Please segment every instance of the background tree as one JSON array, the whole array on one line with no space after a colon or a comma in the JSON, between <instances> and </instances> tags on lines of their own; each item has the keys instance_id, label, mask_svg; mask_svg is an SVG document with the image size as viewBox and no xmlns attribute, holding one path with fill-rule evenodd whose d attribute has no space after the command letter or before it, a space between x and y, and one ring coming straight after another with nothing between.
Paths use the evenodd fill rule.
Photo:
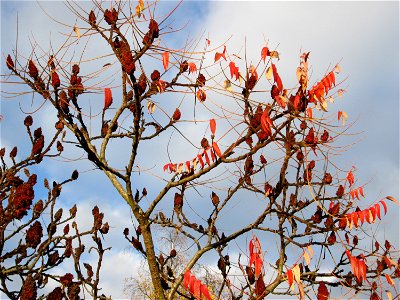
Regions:
<instances>
[{"instance_id":1,"label":"background tree","mask_svg":"<svg viewBox=\"0 0 400 300\"><path fill-rule=\"evenodd\" d=\"M127 229L124 234L135 249L146 258L156 299L172 299L178 295L199 298L210 298L207 285L198 280L200 275L189 272L209 252L214 253L223 280L220 290L227 289L231 298L263 298L269 295L294 295L325 298L329 296L328 286L351 297L361 292L379 298L399 273L397 254L389 242L375 242L375 237L366 235L369 247L359 246L361 228L383 217L390 201L398 202L393 197L365 203L363 184L356 181L357 169L353 166L340 168L331 159L347 149L336 141L348 128L344 126L348 115L343 111L334 111L332 102L344 92L338 79L339 66L332 67L315 83L310 82L309 70L310 52L300 55L296 86L285 86L279 72L279 52L268 45L261 45L259 58L248 59L245 46L244 53L230 50L227 42L217 46L205 39L203 51L197 51L202 39L187 42L181 47L169 47L168 34L175 34L170 20L174 10L165 16L157 16L155 3L117 3L105 8L95 2L92 11L86 11L73 4L70 8L85 25L73 26L61 49L40 53L35 49L26 61L16 53L6 59L12 75L17 76L48 104L54 106L59 122L67 129L69 141L79 147L96 169L104 173L130 208L135 219L136 231L131 237ZM169 275L166 260L174 260L174 253L157 253L153 229L155 224L173 229L191 240L196 250L181 272ZM95 37L100 37L116 61L102 64L104 57L93 57L76 61L68 56L76 41L101 42ZM255 214L237 218L236 227L228 232L224 230L224 216L238 199L249 202ZM230 258L229 251L253 232L247 251L235 261ZM163 153L150 165L141 165L147 149L156 146ZM117 145L117 149L130 148L117 162L108 159L111 149ZM104 104L85 102L85 97L103 94ZM149 191L143 181L149 177L161 179ZM274 241L274 247L263 251L262 241ZM120 79L118 83L107 84L117 73ZM265 257L276 263L265 264Z\"/></svg>"}]
</instances>

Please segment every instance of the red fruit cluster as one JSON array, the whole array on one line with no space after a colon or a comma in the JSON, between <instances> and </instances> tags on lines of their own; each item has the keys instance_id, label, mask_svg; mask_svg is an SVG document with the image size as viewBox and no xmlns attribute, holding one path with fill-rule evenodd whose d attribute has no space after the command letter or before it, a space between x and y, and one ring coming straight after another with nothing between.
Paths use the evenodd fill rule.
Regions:
<instances>
[{"instance_id":1,"label":"red fruit cluster","mask_svg":"<svg viewBox=\"0 0 400 300\"><path fill-rule=\"evenodd\" d=\"M30 228L27 230L25 240L26 240L26 244L27 246L32 248L36 248L39 244L43 235L43 229L41 223L38 221L36 221L36 222L32 224Z\"/></svg>"},{"instance_id":2,"label":"red fruit cluster","mask_svg":"<svg viewBox=\"0 0 400 300\"><path fill-rule=\"evenodd\" d=\"M60 283L64 285L65 286L69 286L71 284L74 277L71 273L66 273L64 276L60 277Z\"/></svg>"},{"instance_id":3,"label":"red fruit cluster","mask_svg":"<svg viewBox=\"0 0 400 300\"><path fill-rule=\"evenodd\" d=\"M151 19L149 25L149 30L146 34L143 39L143 44L145 45L152 44L154 40L154 39L159 37L159 30L158 23L153 19Z\"/></svg>"},{"instance_id":4,"label":"red fruit cluster","mask_svg":"<svg viewBox=\"0 0 400 300\"><path fill-rule=\"evenodd\" d=\"M75 64L72 67L72 74L70 80L70 86L68 90L68 97L72 99L79 95L83 93L83 89L82 79L78 74L80 70L79 66Z\"/></svg>"},{"instance_id":5,"label":"red fruit cluster","mask_svg":"<svg viewBox=\"0 0 400 300\"><path fill-rule=\"evenodd\" d=\"M28 67L29 74L33 79L37 79L38 77L38 70L33 61L31 60L29 60Z\"/></svg>"},{"instance_id":6,"label":"red fruit cluster","mask_svg":"<svg viewBox=\"0 0 400 300\"><path fill-rule=\"evenodd\" d=\"M10 55L8 55L6 60L6 64L9 69L12 70L14 69L14 63Z\"/></svg>"},{"instance_id":7,"label":"red fruit cluster","mask_svg":"<svg viewBox=\"0 0 400 300\"><path fill-rule=\"evenodd\" d=\"M34 137L32 152L32 155L39 155L42 151L44 147L44 137L41 130L39 131L35 130L35 133L38 132ZM38 129L40 129L39 127Z\"/></svg>"},{"instance_id":8,"label":"red fruit cluster","mask_svg":"<svg viewBox=\"0 0 400 300\"><path fill-rule=\"evenodd\" d=\"M88 19L89 23L91 26L95 26L96 22L96 17L92 9L89 14L89 18Z\"/></svg>"},{"instance_id":9,"label":"red fruit cluster","mask_svg":"<svg viewBox=\"0 0 400 300\"><path fill-rule=\"evenodd\" d=\"M9 198L8 210L11 212L10 218L21 220L23 216L27 215L27 211L29 210L31 205L34 198L34 192L33 187L36 183L36 175L32 175L26 183L21 183L17 186L12 189Z\"/></svg>"},{"instance_id":10,"label":"red fruit cluster","mask_svg":"<svg viewBox=\"0 0 400 300\"><path fill-rule=\"evenodd\" d=\"M147 79L144 73L142 73L139 78L138 81L137 88L138 86L138 91L139 95L141 95L146 91L147 85Z\"/></svg>"},{"instance_id":11,"label":"red fruit cluster","mask_svg":"<svg viewBox=\"0 0 400 300\"><path fill-rule=\"evenodd\" d=\"M105 10L104 14L104 18L106 22L110 25L115 25L115 24L118 19L118 12L117 12L114 7L111 11L107 9ZM92 17L92 22L93 20L93 15ZM89 16L90 18L90 15ZM90 22L90 19L89 20Z\"/></svg>"},{"instance_id":12,"label":"red fruit cluster","mask_svg":"<svg viewBox=\"0 0 400 300\"><path fill-rule=\"evenodd\" d=\"M99 230L101 227L104 215L104 214L99 212L99 209L96 205L92 210L92 216L93 214L94 221L93 225L96 230Z\"/></svg>"},{"instance_id":13,"label":"red fruit cluster","mask_svg":"<svg viewBox=\"0 0 400 300\"><path fill-rule=\"evenodd\" d=\"M172 117L172 120L177 121L181 118L181 113L179 109L177 107L176 110L175 109L174 113Z\"/></svg>"},{"instance_id":14,"label":"red fruit cluster","mask_svg":"<svg viewBox=\"0 0 400 300\"><path fill-rule=\"evenodd\" d=\"M24 300L33 300L37 299L37 287L34 279L29 275L25 280L23 284L21 292L19 296L19 299Z\"/></svg>"},{"instance_id":15,"label":"red fruit cluster","mask_svg":"<svg viewBox=\"0 0 400 300\"><path fill-rule=\"evenodd\" d=\"M134 60L132 55L131 50L129 46L126 42L122 41L121 40L120 44L121 62L123 69L127 74L132 75L135 70L135 65Z\"/></svg>"}]
</instances>

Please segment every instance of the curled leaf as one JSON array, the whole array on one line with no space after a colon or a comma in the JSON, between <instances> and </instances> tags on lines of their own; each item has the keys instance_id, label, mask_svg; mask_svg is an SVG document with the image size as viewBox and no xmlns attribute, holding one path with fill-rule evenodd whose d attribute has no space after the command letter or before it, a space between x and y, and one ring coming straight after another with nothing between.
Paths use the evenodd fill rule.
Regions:
<instances>
[{"instance_id":1,"label":"curled leaf","mask_svg":"<svg viewBox=\"0 0 400 300\"><path fill-rule=\"evenodd\" d=\"M196 96L197 98L200 102L204 102L206 99L206 94L204 90L200 89L196 92Z\"/></svg>"}]
</instances>

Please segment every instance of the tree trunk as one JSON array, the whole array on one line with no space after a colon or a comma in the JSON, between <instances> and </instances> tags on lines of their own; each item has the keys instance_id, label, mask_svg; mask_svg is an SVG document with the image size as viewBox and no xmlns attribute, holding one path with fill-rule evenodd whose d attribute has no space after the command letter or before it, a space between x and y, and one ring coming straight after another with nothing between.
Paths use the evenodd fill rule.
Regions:
<instances>
[{"instance_id":1,"label":"tree trunk","mask_svg":"<svg viewBox=\"0 0 400 300\"><path fill-rule=\"evenodd\" d=\"M164 300L165 298L164 291L161 284L160 272L158 263L156 255L154 251L154 245L151 232L150 225L145 221L140 225L142 229L142 234L144 242L147 258L147 260L151 277L154 290L155 300Z\"/></svg>"}]
</instances>

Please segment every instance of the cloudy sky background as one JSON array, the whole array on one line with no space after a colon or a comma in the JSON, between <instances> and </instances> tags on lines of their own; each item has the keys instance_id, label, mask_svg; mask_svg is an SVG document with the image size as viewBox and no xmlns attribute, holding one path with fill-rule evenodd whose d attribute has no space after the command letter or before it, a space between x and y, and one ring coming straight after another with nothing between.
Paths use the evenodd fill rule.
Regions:
<instances>
[{"instance_id":1,"label":"cloudy sky background","mask_svg":"<svg viewBox=\"0 0 400 300\"><path fill-rule=\"evenodd\" d=\"M258 61L261 49L268 39L270 48L277 47L281 60L277 63L283 82L295 83L295 72L301 51L311 51L310 63L313 67L313 82L322 76L328 68L340 61L342 71L340 78L348 77L343 85L346 90L344 97L336 101L334 109L348 112L350 122L357 121L350 131L359 134L348 138L345 142L357 142L340 160L340 165L348 168L354 165L358 168L357 176L360 182L367 182L365 203L370 203L390 194L398 198L399 168L399 6L398 2L229 2L222 1L208 2L188 1L178 9L174 17L180 25L189 21L184 37L188 34L195 38L205 33L215 45L223 44L229 36L228 49L241 49L246 38L248 55ZM128 246L121 233L124 227L130 227L131 217L126 205L121 201L104 176L95 172L82 172L79 181L68 185L63 191L60 205L68 209L76 201L81 213L78 223L90 225L91 219L85 218L85 214L94 204L98 204L113 227L107 241L113 248L102 269L104 289L115 298L123 298L123 279L132 276L139 264L139 258ZM60 32L67 33L66 29L53 22L45 15L36 2L2 1L1 6L1 74L7 74L4 59L15 45L17 11L19 16L19 49L29 55L32 48L28 39L33 35L47 50L50 38L57 44ZM24 149L21 137L25 134L19 104L25 110L30 110L31 96L26 96L9 100L2 93L1 106L1 146L10 149L14 144ZM55 161L39 168L40 175L51 180L61 180L69 176L78 164ZM380 235L398 240L399 210L390 204L391 212L380 224ZM62 3L49 1L42 4L51 15L58 19L74 23L75 21ZM42 126L44 130L52 131L55 118L51 109L45 107L34 115L35 126ZM149 160L158 155L158 149L147 149ZM172 6L173 2L164 2L159 9L166 10ZM88 170L92 167L88 163L79 165L79 171ZM116 160L124 156L122 150L111 156ZM94 48L88 49L88 55L104 50ZM175 38L170 44L184 42ZM144 178L137 186L143 186ZM2 84L1 91L7 87Z\"/></svg>"}]
</instances>

